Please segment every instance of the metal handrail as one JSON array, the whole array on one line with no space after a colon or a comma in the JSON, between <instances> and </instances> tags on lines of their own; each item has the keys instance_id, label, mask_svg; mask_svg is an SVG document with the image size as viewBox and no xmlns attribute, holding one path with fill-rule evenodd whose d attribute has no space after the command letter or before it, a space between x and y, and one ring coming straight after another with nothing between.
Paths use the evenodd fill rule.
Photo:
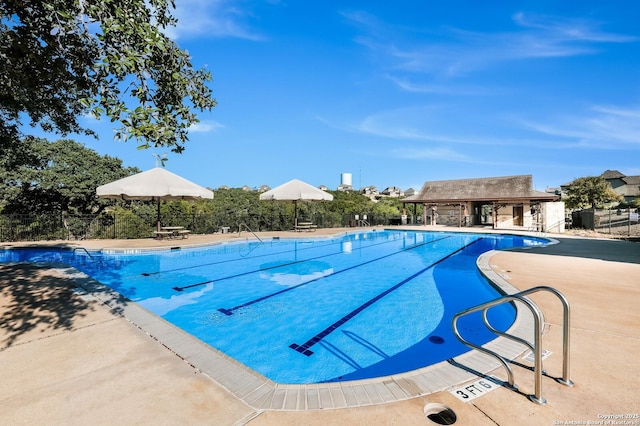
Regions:
<instances>
[{"instance_id":1,"label":"metal handrail","mask_svg":"<svg viewBox=\"0 0 640 426\"><path fill-rule=\"evenodd\" d=\"M74 255L77 250L79 250L84 251L92 260L93 258L93 257L86 248L82 247L76 247L73 249Z\"/></svg>"},{"instance_id":2,"label":"metal handrail","mask_svg":"<svg viewBox=\"0 0 640 426\"><path fill-rule=\"evenodd\" d=\"M239 226L238 235L240 236L242 229L243 226L250 232L261 242L262 242L262 239L252 230L244 223L240 223Z\"/></svg>"},{"instance_id":3,"label":"metal handrail","mask_svg":"<svg viewBox=\"0 0 640 426\"><path fill-rule=\"evenodd\" d=\"M550 224L547 224L546 229L540 229L540 234L544 236L545 235L550 232L552 233L555 232L551 230L558 228L560 228L562 224L566 222L566 219L562 219L557 221ZM544 224L545 223L541 224L544 225Z\"/></svg>"},{"instance_id":4,"label":"metal handrail","mask_svg":"<svg viewBox=\"0 0 640 426\"><path fill-rule=\"evenodd\" d=\"M563 306L563 371L562 378L556 380L559 382L568 386L573 386L573 382L569 379L570 369L570 360L569 356L570 348L570 306L568 301L564 295L556 289L548 286L538 286L527 290L521 291L519 294L523 296L540 291L548 291L555 295L561 302Z\"/></svg>"},{"instance_id":5,"label":"metal handrail","mask_svg":"<svg viewBox=\"0 0 640 426\"><path fill-rule=\"evenodd\" d=\"M482 311L484 325L492 332L520 343L531 349L534 354L534 366L535 388L534 395L528 396L532 401L544 405L547 401L541 396L542 368L542 328L544 323L542 313L535 303L524 296L539 291L547 291L557 296L563 304L563 371L562 378L556 380L567 386L573 386L573 382L569 379L570 363L569 357L570 345L569 333L570 329L570 309L568 301L561 293L552 287L544 286L539 286L511 295L507 295L499 298L467 309L453 316L452 327L455 335L463 344L497 358L507 371L507 380L510 387L518 389L514 382L513 371L504 358L494 351L472 343L462 337L457 326L458 319L463 316L478 311ZM533 345L526 340L498 330L489 323L487 313L490 308L501 304L518 301L529 308L534 317L534 341Z\"/></svg>"}]
</instances>

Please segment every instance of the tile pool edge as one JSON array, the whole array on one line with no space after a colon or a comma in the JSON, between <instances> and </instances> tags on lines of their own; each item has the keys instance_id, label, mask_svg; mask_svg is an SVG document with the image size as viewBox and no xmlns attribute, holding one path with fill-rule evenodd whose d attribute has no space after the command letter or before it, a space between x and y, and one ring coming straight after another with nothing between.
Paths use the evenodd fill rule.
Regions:
<instances>
[{"instance_id":1,"label":"tile pool edge","mask_svg":"<svg viewBox=\"0 0 640 426\"><path fill-rule=\"evenodd\" d=\"M449 360L408 372L389 376L353 381L300 385L278 384L254 371L180 329L74 268L59 264L48 264L61 273L74 280L76 284L111 309L114 314L121 316L245 403L256 410L312 410L349 408L401 401L455 388L462 383L473 380L501 367L500 363L476 351L470 351ZM492 250L479 256L476 263L480 271L497 290L506 295L520 291L493 270L489 263L490 257L497 252ZM533 317L530 311L522 308L516 304L516 319L508 332L520 337L532 336ZM483 346L500 352L506 359L515 359L527 349L503 337L498 337Z\"/></svg>"}]
</instances>

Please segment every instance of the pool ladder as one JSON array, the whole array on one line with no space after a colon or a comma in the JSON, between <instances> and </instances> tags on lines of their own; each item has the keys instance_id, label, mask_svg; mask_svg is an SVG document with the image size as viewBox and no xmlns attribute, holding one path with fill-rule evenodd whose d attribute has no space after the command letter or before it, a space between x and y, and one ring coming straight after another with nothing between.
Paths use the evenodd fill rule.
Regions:
<instances>
[{"instance_id":1,"label":"pool ladder","mask_svg":"<svg viewBox=\"0 0 640 426\"><path fill-rule=\"evenodd\" d=\"M76 247L72 249L74 254L79 250L83 252L87 255L88 255L90 259L93 259L93 257L89 251L86 248L82 247Z\"/></svg>"},{"instance_id":2,"label":"pool ladder","mask_svg":"<svg viewBox=\"0 0 640 426\"><path fill-rule=\"evenodd\" d=\"M262 239L250 228L244 223L240 223L239 225L238 236L240 236L243 227L248 231L252 233L261 243L262 241Z\"/></svg>"},{"instance_id":3,"label":"pool ladder","mask_svg":"<svg viewBox=\"0 0 640 426\"><path fill-rule=\"evenodd\" d=\"M458 319L474 312L482 311L484 325L492 332L527 346L534 353L534 365L535 389L534 394L528 396L532 401L542 405L546 404L546 400L542 396L541 386L542 382L542 375L547 373L542 369L542 333L544 322L542 313L536 304L530 299L524 296L541 291L545 291L556 295L563 305L563 368L562 377L556 379L559 383L569 386L573 386L573 382L569 379L570 365L569 353L570 349L570 307L567 299L556 289L546 286L539 286L513 294L505 296L467 309L453 316L452 323L454 334L465 345L494 357L505 367L508 377L508 384L512 389L517 390L512 369L506 359L494 351L470 342L462 337L457 326ZM500 304L518 302L527 306L534 316L534 340L533 344L524 339L498 330L490 324L487 315L489 309Z\"/></svg>"}]
</instances>

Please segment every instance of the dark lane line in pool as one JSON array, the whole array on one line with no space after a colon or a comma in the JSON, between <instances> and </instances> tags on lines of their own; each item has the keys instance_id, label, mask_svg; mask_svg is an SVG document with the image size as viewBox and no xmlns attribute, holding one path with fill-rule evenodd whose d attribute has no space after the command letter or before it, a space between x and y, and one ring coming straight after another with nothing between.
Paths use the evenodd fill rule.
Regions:
<instances>
[{"instance_id":1,"label":"dark lane line in pool","mask_svg":"<svg viewBox=\"0 0 640 426\"><path fill-rule=\"evenodd\" d=\"M292 343L289 347L307 356L313 355L313 351L308 349L312 347L345 323L376 302L397 289L443 261L484 238L482 237L471 242L440 259L398 283L361 305L329 326L301 345Z\"/></svg>"},{"instance_id":2,"label":"dark lane line in pool","mask_svg":"<svg viewBox=\"0 0 640 426\"><path fill-rule=\"evenodd\" d=\"M429 244L449 238L452 236L448 236L435 240L426 242L409 247L368 261L357 264L321 277L316 278L297 285L292 286L276 292L261 297L237 306L228 309L226 308L219 308L218 311L228 316L231 316L235 310L254 304L287 292L326 278L366 265L413 249Z\"/></svg>"},{"instance_id":3,"label":"dark lane line in pool","mask_svg":"<svg viewBox=\"0 0 640 426\"><path fill-rule=\"evenodd\" d=\"M213 281L217 282L255 273L279 268L292 265L320 259L341 254L341 252L335 252L311 258L303 259L257 269L216 279ZM176 291L183 291L183 290L203 285L202 283L198 283L180 287L173 287L172 289ZM358 248L357 250L364 250L364 249L393 242L395 240L389 240L373 244Z\"/></svg>"},{"instance_id":4,"label":"dark lane line in pool","mask_svg":"<svg viewBox=\"0 0 640 426\"><path fill-rule=\"evenodd\" d=\"M233 259L229 259L208 263L189 266L178 268L152 272L145 272L140 275L147 276L156 275L173 272L202 267L209 266L231 262L249 260L276 255L284 254L293 252L306 250L334 245L334 243L329 244L321 245L316 245L311 247L299 248L301 249L296 248L293 250L286 250L284 251L258 255L254 256L250 256Z\"/></svg>"}]
</instances>

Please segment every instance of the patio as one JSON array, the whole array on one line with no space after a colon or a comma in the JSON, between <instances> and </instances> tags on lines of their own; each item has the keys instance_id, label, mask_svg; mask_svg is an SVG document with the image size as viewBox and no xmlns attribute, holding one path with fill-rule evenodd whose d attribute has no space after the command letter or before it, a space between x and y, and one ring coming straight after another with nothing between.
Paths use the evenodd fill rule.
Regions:
<instances>
[{"instance_id":1,"label":"patio","mask_svg":"<svg viewBox=\"0 0 640 426\"><path fill-rule=\"evenodd\" d=\"M611 415L640 414L634 381L640 375L638 327L640 319L637 303L640 298L640 245L622 241L552 236L561 242L551 247L495 253L488 261L496 279L505 279L521 290L543 284L555 287L566 295L572 306L571 355L573 388L567 388L548 378L543 379L543 394L548 402L546 406L535 405L524 396L503 387L464 404L448 391L398 402L333 410L262 410L251 407L231 394L221 385L193 367L148 334L143 323L136 325L89 296L74 294L75 279L45 265L0 265L0 356L5 372L0 387L0 415L6 423L71 424L240 424L263 425L303 424L315 425L338 424L435 424L426 418L423 409L427 403L443 403L456 413L460 425L551 424L568 421L600 421ZM561 310L553 297L533 296L543 311L549 328L543 347L553 353L544 366L555 376L561 371ZM250 233L194 236L185 241L108 240L61 243L88 248L169 246L202 244L253 237ZM533 374L515 367L516 382L524 392L532 392ZM259 233L261 238L299 236L294 232ZM315 235L347 231L319 229ZM505 378L504 370L494 371L496 377ZM426 230L442 230L438 227L419 227ZM640 418L620 418L638 423Z\"/></svg>"}]
</instances>

